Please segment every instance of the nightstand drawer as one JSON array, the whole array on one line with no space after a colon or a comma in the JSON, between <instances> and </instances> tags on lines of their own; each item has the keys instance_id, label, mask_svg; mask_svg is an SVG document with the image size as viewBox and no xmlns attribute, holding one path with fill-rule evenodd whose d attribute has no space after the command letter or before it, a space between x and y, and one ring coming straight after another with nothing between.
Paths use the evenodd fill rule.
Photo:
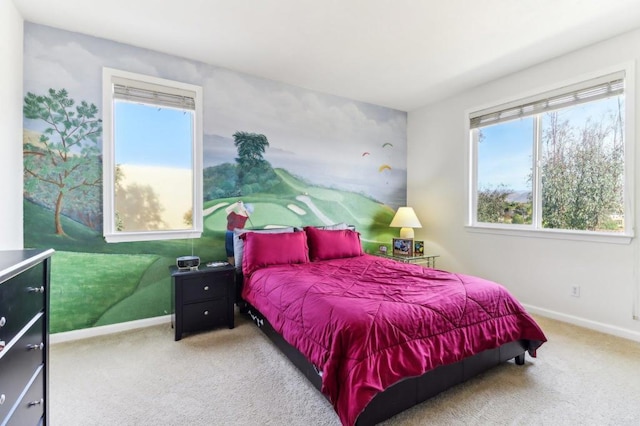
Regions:
<instances>
[{"instance_id":1,"label":"nightstand drawer","mask_svg":"<svg viewBox=\"0 0 640 426\"><path fill-rule=\"evenodd\" d=\"M226 285L227 281L222 282L218 276L209 274L205 275L184 278L182 285L182 289L183 303L197 302L202 300L219 298L227 296L228 289Z\"/></svg>"},{"instance_id":2,"label":"nightstand drawer","mask_svg":"<svg viewBox=\"0 0 640 426\"><path fill-rule=\"evenodd\" d=\"M228 323L227 312L228 298L219 299L203 302L184 305L182 314L183 318L183 331L189 331L202 330L210 328L217 325L224 325Z\"/></svg>"}]
</instances>

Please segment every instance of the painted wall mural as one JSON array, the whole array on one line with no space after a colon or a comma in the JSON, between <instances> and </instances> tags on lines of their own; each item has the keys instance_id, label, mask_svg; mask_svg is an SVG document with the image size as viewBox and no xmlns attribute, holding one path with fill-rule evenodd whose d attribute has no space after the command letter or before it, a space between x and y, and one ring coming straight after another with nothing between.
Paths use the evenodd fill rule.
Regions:
<instances>
[{"instance_id":1,"label":"painted wall mural","mask_svg":"<svg viewBox=\"0 0 640 426\"><path fill-rule=\"evenodd\" d=\"M326 225L343 222L357 226L366 251L373 252L382 244L389 244L398 231L388 227L396 208L406 203L406 113L304 89L149 50L25 22L24 73L24 247L55 247L51 286L51 332L60 332L164 315L171 313L171 283L168 268L178 256L194 253L204 261L226 260L225 240L228 218L232 210L244 227L257 228L286 225ZM107 67L199 85L204 88L204 232L200 239L107 244L102 237L102 191L101 160L102 138L102 67Z\"/></svg>"}]
</instances>

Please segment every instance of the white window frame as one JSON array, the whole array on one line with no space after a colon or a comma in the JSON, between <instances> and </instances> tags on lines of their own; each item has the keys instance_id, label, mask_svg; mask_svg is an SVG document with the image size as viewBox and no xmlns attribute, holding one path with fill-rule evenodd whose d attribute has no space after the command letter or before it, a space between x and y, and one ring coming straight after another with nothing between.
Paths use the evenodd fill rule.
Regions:
<instances>
[{"instance_id":1,"label":"white window frame","mask_svg":"<svg viewBox=\"0 0 640 426\"><path fill-rule=\"evenodd\" d=\"M467 147L467 218L465 228L470 232L524 237L547 238L625 244L629 244L633 238L635 229L634 191L635 147L635 63L631 62L584 75L540 89L518 95L499 101L469 109L465 113L465 134L468 138ZM625 144L624 185L625 233L601 232L574 230L552 229L537 227L538 219L535 215L540 211L541 190L539 186L538 167L533 167L534 178L532 189L534 196L533 202L539 204L534 209L533 225L521 225L477 222L477 142L472 136L470 120L479 111L499 110L508 105L522 103L526 100L542 97L551 92L561 92L565 88L604 76L624 72L625 116L625 125L624 132ZM539 154L542 147L532 146Z\"/></svg>"},{"instance_id":2,"label":"white window frame","mask_svg":"<svg viewBox=\"0 0 640 426\"><path fill-rule=\"evenodd\" d=\"M164 240L174 239L197 238L201 236L203 228L203 192L202 188L203 170L202 152L203 130L203 92L202 87L190 84L104 67L103 72L103 207L103 234L107 243L122 242ZM145 89L156 87L161 87L162 92L186 91L195 93L194 131L192 149L193 194L192 217L192 225L191 229L174 230L118 231L115 222L115 167L114 134L114 83L123 79L131 80L133 84Z\"/></svg>"}]
</instances>

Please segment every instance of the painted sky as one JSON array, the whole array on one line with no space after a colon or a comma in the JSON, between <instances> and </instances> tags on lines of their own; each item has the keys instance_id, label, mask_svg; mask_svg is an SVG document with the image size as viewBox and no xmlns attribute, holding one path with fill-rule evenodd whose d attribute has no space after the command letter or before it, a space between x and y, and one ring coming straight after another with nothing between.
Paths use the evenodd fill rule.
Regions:
<instances>
[{"instance_id":1,"label":"painted sky","mask_svg":"<svg viewBox=\"0 0 640 426\"><path fill-rule=\"evenodd\" d=\"M216 140L231 140L236 130L266 134L270 145L266 157L276 167L285 167L317 184L340 187L342 183L355 182L360 191L393 205L406 201L406 131L407 113L304 89L136 47L25 22L25 92L44 93L50 88L66 88L73 99L94 103L102 112L102 67L108 67L202 86L204 90L204 122L205 144L208 136L221 136ZM205 163L234 157L233 147L220 145ZM391 167L392 173L379 173L379 167L385 163ZM35 123L25 122L25 127L36 131ZM47 69L46 80L42 78L42 69Z\"/></svg>"}]
</instances>

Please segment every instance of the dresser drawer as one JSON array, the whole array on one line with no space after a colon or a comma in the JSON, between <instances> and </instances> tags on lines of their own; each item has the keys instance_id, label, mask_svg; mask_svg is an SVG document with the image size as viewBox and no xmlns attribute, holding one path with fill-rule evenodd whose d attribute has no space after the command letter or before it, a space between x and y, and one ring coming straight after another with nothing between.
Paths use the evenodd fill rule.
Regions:
<instances>
[{"instance_id":1,"label":"dresser drawer","mask_svg":"<svg viewBox=\"0 0 640 426\"><path fill-rule=\"evenodd\" d=\"M42 262L12 278L0 284L0 341L5 341L7 344L36 314L44 309L45 301L44 289L43 285L44 279L44 268Z\"/></svg>"},{"instance_id":2,"label":"dresser drawer","mask_svg":"<svg viewBox=\"0 0 640 426\"><path fill-rule=\"evenodd\" d=\"M227 308L228 302L228 298L224 298L209 301L184 305L182 313L183 318L183 331L192 331L208 329L214 326L219 325L227 324L228 320L227 316L228 312Z\"/></svg>"},{"instance_id":3,"label":"dresser drawer","mask_svg":"<svg viewBox=\"0 0 640 426\"><path fill-rule=\"evenodd\" d=\"M39 313L36 320L26 333L11 345L6 347L6 351L0 352L0 400L4 400L0 407L0 419L4 418L9 412L14 403L17 401L28 380L36 369L44 363L44 356L43 335L43 328L44 314Z\"/></svg>"},{"instance_id":4,"label":"dresser drawer","mask_svg":"<svg viewBox=\"0 0 640 426\"><path fill-rule=\"evenodd\" d=\"M233 272L223 273L219 274L211 274L195 275L191 277L184 277L182 283L182 299L183 303L187 303L224 297L228 296L229 280L233 280Z\"/></svg>"},{"instance_id":5,"label":"dresser drawer","mask_svg":"<svg viewBox=\"0 0 640 426\"><path fill-rule=\"evenodd\" d=\"M12 413L7 422L7 426L23 426L36 425L40 424L43 417L45 408L44 393L44 366L40 366L36 372L32 377L30 382L22 399L15 406Z\"/></svg>"}]
</instances>

